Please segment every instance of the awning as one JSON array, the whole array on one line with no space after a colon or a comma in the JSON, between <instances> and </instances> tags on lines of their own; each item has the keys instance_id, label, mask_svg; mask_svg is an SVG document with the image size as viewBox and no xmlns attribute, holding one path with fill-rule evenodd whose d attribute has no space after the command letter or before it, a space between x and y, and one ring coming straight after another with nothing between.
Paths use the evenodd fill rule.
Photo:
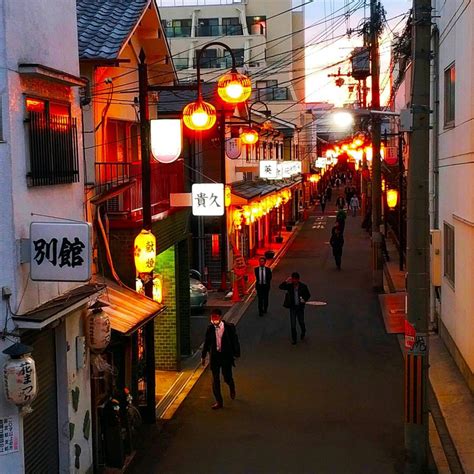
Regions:
<instances>
[{"instance_id":1,"label":"awning","mask_svg":"<svg viewBox=\"0 0 474 474\"><path fill-rule=\"evenodd\" d=\"M44 328L77 309L85 305L98 293L104 290L105 284L87 284L74 289L28 312L21 315L16 315L12 317L19 329L35 329L39 330Z\"/></svg>"},{"instance_id":2,"label":"awning","mask_svg":"<svg viewBox=\"0 0 474 474\"><path fill-rule=\"evenodd\" d=\"M112 329L113 329L125 335L130 335L166 309L165 306L126 287L121 286L111 280L105 279L106 288L99 300L108 306L102 307L103 311L107 313L110 319Z\"/></svg>"},{"instance_id":3,"label":"awning","mask_svg":"<svg viewBox=\"0 0 474 474\"><path fill-rule=\"evenodd\" d=\"M300 176L276 181L265 181L261 180L257 181L245 181L235 182L231 184L232 204L239 205L244 205L249 203L255 199L259 199L275 192L280 191L286 188L290 189L301 182L302 178Z\"/></svg>"}]
</instances>

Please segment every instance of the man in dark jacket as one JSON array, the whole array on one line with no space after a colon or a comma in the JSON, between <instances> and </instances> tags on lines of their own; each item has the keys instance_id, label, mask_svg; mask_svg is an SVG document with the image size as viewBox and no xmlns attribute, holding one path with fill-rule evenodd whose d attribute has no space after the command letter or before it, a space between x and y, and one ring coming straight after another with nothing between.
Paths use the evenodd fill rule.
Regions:
<instances>
[{"instance_id":1,"label":"man in dark jacket","mask_svg":"<svg viewBox=\"0 0 474 474\"><path fill-rule=\"evenodd\" d=\"M263 316L263 314L267 313L268 307L268 298L270 289L270 285L272 277L272 272L270 268L266 266L266 260L263 256L259 260L259 266L254 269L256 281L256 288L258 303L259 316Z\"/></svg>"},{"instance_id":2,"label":"man in dark jacket","mask_svg":"<svg viewBox=\"0 0 474 474\"><path fill-rule=\"evenodd\" d=\"M222 313L220 309L214 309L211 314L211 323L208 327L206 333L202 353L202 364L204 367L207 354L209 353L210 359L210 366L213 377L212 387L216 402L212 407L213 410L223 408L223 398L221 393L220 380L220 375L221 369L224 380L229 386L231 399L235 399L236 394L235 385L232 374L232 367L235 366L234 359L240 357L240 346L237 335L235 325L223 321L222 317Z\"/></svg>"},{"instance_id":3,"label":"man in dark jacket","mask_svg":"<svg viewBox=\"0 0 474 474\"><path fill-rule=\"evenodd\" d=\"M292 344L296 344L297 340L296 320L298 320L301 332L301 340L303 340L306 334L306 329L304 321L304 315L305 303L310 299L310 293L307 286L301 282L299 273L293 272L289 278L279 285L279 288L286 291L284 303L284 307L289 308L290 312L290 320Z\"/></svg>"},{"instance_id":4,"label":"man in dark jacket","mask_svg":"<svg viewBox=\"0 0 474 474\"><path fill-rule=\"evenodd\" d=\"M335 261L338 270L341 270L341 263L344 241L343 234L341 229L339 223L337 223L333 228L331 233L330 244L332 248Z\"/></svg>"}]
</instances>

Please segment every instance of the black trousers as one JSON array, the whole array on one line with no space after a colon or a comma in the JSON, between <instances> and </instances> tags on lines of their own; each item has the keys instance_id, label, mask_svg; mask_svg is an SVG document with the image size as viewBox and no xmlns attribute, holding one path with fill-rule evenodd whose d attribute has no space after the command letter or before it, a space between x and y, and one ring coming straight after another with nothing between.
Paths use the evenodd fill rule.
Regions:
<instances>
[{"instance_id":1,"label":"black trousers","mask_svg":"<svg viewBox=\"0 0 474 474\"><path fill-rule=\"evenodd\" d=\"M258 303L258 307L259 313L260 315L267 312L268 308L268 304L270 287L269 285L256 284L256 288Z\"/></svg>"},{"instance_id":2,"label":"black trousers","mask_svg":"<svg viewBox=\"0 0 474 474\"><path fill-rule=\"evenodd\" d=\"M342 253L342 249L335 251L333 251L333 253L335 261L337 268L339 268L341 267Z\"/></svg>"},{"instance_id":3,"label":"black trousers","mask_svg":"<svg viewBox=\"0 0 474 474\"><path fill-rule=\"evenodd\" d=\"M220 376L221 370L225 382L229 387L231 391L235 391L235 384L233 379L232 370L232 362L227 359L223 359L220 355L214 355L211 364L211 369L213 377L212 387L213 393L215 398L218 403L223 404L223 399L221 391Z\"/></svg>"},{"instance_id":4,"label":"black trousers","mask_svg":"<svg viewBox=\"0 0 474 474\"><path fill-rule=\"evenodd\" d=\"M290 308L290 320L291 332L292 342L296 342L297 338L296 323L297 320L300 327L301 335L304 336L306 332L306 329L304 319L304 305L297 305L299 306L294 306Z\"/></svg>"}]
</instances>

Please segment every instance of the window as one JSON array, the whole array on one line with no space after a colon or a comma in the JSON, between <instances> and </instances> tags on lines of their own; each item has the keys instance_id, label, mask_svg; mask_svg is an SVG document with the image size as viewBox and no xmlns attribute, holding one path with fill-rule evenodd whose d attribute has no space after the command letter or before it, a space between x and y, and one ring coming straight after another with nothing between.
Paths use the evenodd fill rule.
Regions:
<instances>
[{"instance_id":1,"label":"window","mask_svg":"<svg viewBox=\"0 0 474 474\"><path fill-rule=\"evenodd\" d=\"M444 222L444 275L450 283L454 286L455 282L455 238L454 227Z\"/></svg>"},{"instance_id":2,"label":"window","mask_svg":"<svg viewBox=\"0 0 474 474\"><path fill-rule=\"evenodd\" d=\"M220 67L220 61L218 61L217 55L218 49L205 49L201 56L200 63L200 67L205 68L216 68ZM195 65L197 65L197 61L199 54L200 50L196 50Z\"/></svg>"},{"instance_id":3,"label":"window","mask_svg":"<svg viewBox=\"0 0 474 474\"><path fill-rule=\"evenodd\" d=\"M76 119L70 117L70 105L31 97L26 97L26 106L30 155L29 169L27 176L28 186L38 186L73 183L79 181L78 147L77 136L77 126Z\"/></svg>"},{"instance_id":4,"label":"window","mask_svg":"<svg viewBox=\"0 0 474 474\"><path fill-rule=\"evenodd\" d=\"M243 33L242 25L240 24L239 17L232 17L228 18L223 18L222 21L222 34L225 35L231 36L232 35L242 35Z\"/></svg>"},{"instance_id":5,"label":"window","mask_svg":"<svg viewBox=\"0 0 474 474\"><path fill-rule=\"evenodd\" d=\"M247 26L250 34L253 35L266 35L266 17L264 16L255 16L251 17L247 17Z\"/></svg>"},{"instance_id":6,"label":"window","mask_svg":"<svg viewBox=\"0 0 474 474\"><path fill-rule=\"evenodd\" d=\"M453 126L455 121L455 65L453 62L444 72L444 126Z\"/></svg>"},{"instance_id":7,"label":"window","mask_svg":"<svg viewBox=\"0 0 474 474\"><path fill-rule=\"evenodd\" d=\"M238 67L242 67L244 63L244 50L245 49L242 48L238 49L232 49L232 51L235 57L236 61L236 66ZM232 67L232 59L230 53L226 50L224 50L224 56L226 64L226 68L228 68Z\"/></svg>"},{"instance_id":8,"label":"window","mask_svg":"<svg viewBox=\"0 0 474 474\"><path fill-rule=\"evenodd\" d=\"M200 37L205 36L219 36L221 35L218 18L210 18L208 19L198 19L198 23L196 36Z\"/></svg>"},{"instance_id":9,"label":"window","mask_svg":"<svg viewBox=\"0 0 474 474\"><path fill-rule=\"evenodd\" d=\"M140 148L139 123L116 120L107 120L106 137L106 155L105 160L110 163L123 163L136 162L140 160Z\"/></svg>"},{"instance_id":10,"label":"window","mask_svg":"<svg viewBox=\"0 0 474 474\"><path fill-rule=\"evenodd\" d=\"M165 33L169 37L191 37L191 26L192 24L191 19L178 19L174 20L163 20Z\"/></svg>"}]
</instances>

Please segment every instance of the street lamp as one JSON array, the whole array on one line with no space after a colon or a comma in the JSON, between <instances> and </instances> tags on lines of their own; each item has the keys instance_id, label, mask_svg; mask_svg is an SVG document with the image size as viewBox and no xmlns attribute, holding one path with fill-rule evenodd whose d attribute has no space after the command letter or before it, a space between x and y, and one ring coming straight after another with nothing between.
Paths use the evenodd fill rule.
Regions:
<instances>
[{"instance_id":1,"label":"street lamp","mask_svg":"<svg viewBox=\"0 0 474 474\"><path fill-rule=\"evenodd\" d=\"M252 128L252 122L251 115L253 106L257 104L263 105L265 109L262 113L263 113L267 119L271 115L271 111L268 108L267 104L259 100L254 102L249 106L248 117L248 126L242 132L240 136L242 143L248 145L252 145L257 143L259 139L258 131ZM265 129L265 123L264 126Z\"/></svg>"},{"instance_id":2,"label":"street lamp","mask_svg":"<svg viewBox=\"0 0 474 474\"><path fill-rule=\"evenodd\" d=\"M217 117L216 108L211 104L203 100L202 96L201 77L200 65L203 53L208 48L212 46L219 46L228 51L232 59L232 67L231 71L223 75L218 81L217 91L219 96L225 103L232 104L237 104L245 102L251 96L251 82L248 77L238 72L236 68L236 61L234 53L226 44L219 42L212 42L205 45L198 53L196 61L197 85L198 97L196 101L189 104L183 109L183 120L185 124L190 130L197 131L203 131L211 129L216 122Z\"/></svg>"}]
</instances>

